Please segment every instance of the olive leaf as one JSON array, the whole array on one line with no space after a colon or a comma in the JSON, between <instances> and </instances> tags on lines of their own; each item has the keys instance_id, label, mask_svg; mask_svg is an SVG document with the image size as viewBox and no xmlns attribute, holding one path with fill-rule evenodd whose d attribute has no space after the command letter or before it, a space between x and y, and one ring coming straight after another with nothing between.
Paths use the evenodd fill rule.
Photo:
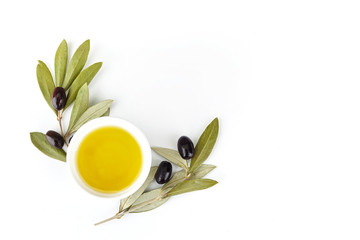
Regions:
<instances>
[{"instance_id":1,"label":"olive leaf","mask_svg":"<svg viewBox=\"0 0 360 240\"><path fill-rule=\"evenodd\" d=\"M184 169L186 169L188 168L186 160L182 159L178 152L174 150L166 148L156 147L152 147L152 150L169 161L175 164Z\"/></svg>"},{"instance_id":2,"label":"olive leaf","mask_svg":"<svg viewBox=\"0 0 360 240\"><path fill-rule=\"evenodd\" d=\"M37 148L46 155L52 158L66 162L66 154L64 150L60 149L58 149L49 144L46 138L45 134L38 132L31 132L30 135L31 140L34 146Z\"/></svg>"},{"instance_id":3,"label":"olive leaf","mask_svg":"<svg viewBox=\"0 0 360 240\"><path fill-rule=\"evenodd\" d=\"M170 197L156 199L159 197L161 193L161 189L159 188L145 193L141 195L131 207L130 206L129 212L132 213L138 213L152 210L160 206L166 202L169 198ZM150 202L147 205L146 202Z\"/></svg>"},{"instance_id":4,"label":"olive leaf","mask_svg":"<svg viewBox=\"0 0 360 240\"><path fill-rule=\"evenodd\" d=\"M193 191L201 190L206 189L213 186L218 183L217 181L209 179L189 179L191 180L186 180L176 185L168 192L166 196L168 197Z\"/></svg>"},{"instance_id":5,"label":"olive leaf","mask_svg":"<svg viewBox=\"0 0 360 240\"><path fill-rule=\"evenodd\" d=\"M89 90L86 82L80 89L78 92L72 111L68 128L71 129L75 123L86 110L87 110L89 101Z\"/></svg>"},{"instance_id":6,"label":"olive leaf","mask_svg":"<svg viewBox=\"0 0 360 240\"><path fill-rule=\"evenodd\" d=\"M154 177L158 167L156 166L151 168L147 178L146 179L142 186L134 193L126 198L122 199L121 198L119 212L123 211L122 210L127 208L131 206L140 196L154 179Z\"/></svg>"},{"instance_id":7,"label":"olive leaf","mask_svg":"<svg viewBox=\"0 0 360 240\"><path fill-rule=\"evenodd\" d=\"M55 72L56 86L62 86L63 81L65 76L67 62L68 54L68 48L67 43L64 39L59 46L56 52L55 58L55 62L54 66L55 68Z\"/></svg>"},{"instance_id":8,"label":"olive leaf","mask_svg":"<svg viewBox=\"0 0 360 240\"><path fill-rule=\"evenodd\" d=\"M191 161L190 169L190 173L194 171L207 159L211 152L214 146L217 139L218 134L219 126L218 118L215 118L206 128L200 137L195 147L195 152L194 156Z\"/></svg>"},{"instance_id":9,"label":"olive leaf","mask_svg":"<svg viewBox=\"0 0 360 240\"><path fill-rule=\"evenodd\" d=\"M52 96L52 94L55 88L54 82L51 74L46 64L41 61L39 61L36 71L38 83L43 96L50 107L53 111L54 111L56 115L57 113L53 107L51 102Z\"/></svg>"},{"instance_id":10,"label":"olive leaf","mask_svg":"<svg viewBox=\"0 0 360 240\"><path fill-rule=\"evenodd\" d=\"M198 168L190 175L189 179L199 179L205 176L214 169L216 168L216 166L208 164L203 164Z\"/></svg>"},{"instance_id":11,"label":"olive leaf","mask_svg":"<svg viewBox=\"0 0 360 240\"><path fill-rule=\"evenodd\" d=\"M175 173L171 178L169 182L163 185L162 189L165 190L169 190L169 188L173 187L180 182L186 179L199 179L205 176L214 169L216 168L216 166L207 164L202 164L199 168L194 171L189 177L186 177L186 172L184 169Z\"/></svg>"},{"instance_id":12,"label":"olive leaf","mask_svg":"<svg viewBox=\"0 0 360 240\"><path fill-rule=\"evenodd\" d=\"M71 129L68 130L68 135L78 130L82 125L91 120L99 117L103 115L108 109L111 105L113 101L114 100L105 100L103 101L98 103L92 106L85 111L80 117Z\"/></svg>"},{"instance_id":13,"label":"olive leaf","mask_svg":"<svg viewBox=\"0 0 360 240\"><path fill-rule=\"evenodd\" d=\"M65 107L65 109L74 101L80 88L81 88L86 82L88 86L92 80L100 69L102 65L102 62L99 62L92 65L80 72L80 73L73 82L70 87L69 92L67 97L67 101Z\"/></svg>"},{"instance_id":14,"label":"olive leaf","mask_svg":"<svg viewBox=\"0 0 360 240\"><path fill-rule=\"evenodd\" d=\"M110 114L110 107L109 109L100 117L109 116Z\"/></svg>"},{"instance_id":15,"label":"olive leaf","mask_svg":"<svg viewBox=\"0 0 360 240\"><path fill-rule=\"evenodd\" d=\"M65 78L63 83L63 87L64 89L68 89L74 80L78 75L84 66L87 60L90 48L90 40L87 40L79 46L70 60L69 64L66 71Z\"/></svg>"}]
</instances>

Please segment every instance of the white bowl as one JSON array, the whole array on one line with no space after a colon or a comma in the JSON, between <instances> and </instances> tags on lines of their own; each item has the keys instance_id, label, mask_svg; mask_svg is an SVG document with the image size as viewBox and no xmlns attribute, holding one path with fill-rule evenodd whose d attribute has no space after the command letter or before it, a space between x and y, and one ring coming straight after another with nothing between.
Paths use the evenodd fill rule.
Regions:
<instances>
[{"instance_id":1,"label":"white bowl","mask_svg":"<svg viewBox=\"0 0 360 240\"><path fill-rule=\"evenodd\" d=\"M66 159L69 166L70 170L76 181L83 189L92 194L97 196L104 197L115 197L124 198L132 194L141 187L141 186L145 181L148 175L151 165L151 149L149 144L144 134L136 127L132 124L124 120L118 118L110 117L101 117L90 121L83 125L74 135L68 148L67 155ZM78 149L80 144L87 135L91 132L97 129L105 126L109 126L118 127L126 131L132 135L140 146L142 157L142 167L139 175L135 181L127 188L115 193L105 193L99 192L89 187L83 180L80 176L77 168L76 159Z\"/></svg>"}]
</instances>

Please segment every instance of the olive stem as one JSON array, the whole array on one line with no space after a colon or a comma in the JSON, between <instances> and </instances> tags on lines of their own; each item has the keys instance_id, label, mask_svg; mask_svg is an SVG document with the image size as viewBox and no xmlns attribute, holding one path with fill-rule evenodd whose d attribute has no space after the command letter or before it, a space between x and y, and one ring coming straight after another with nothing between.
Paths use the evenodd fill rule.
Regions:
<instances>
[{"instance_id":1,"label":"olive stem","mask_svg":"<svg viewBox=\"0 0 360 240\"><path fill-rule=\"evenodd\" d=\"M62 120L61 122L62 118L62 114L60 110L58 112L57 120L58 120L61 132L61 134L63 138L66 145L67 147L68 145L66 141L66 135L65 137L63 132L62 125Z\"/></svg>"},{"instance_id":2,"label":"olive stem","mask_svg":"<svg viewBox=\"0 0 360 240\"><path fill-rule=\"evenodd\" d=\"M121 213L118 213L112 217L109 218L94 224L96 226L104 223L115 219L119 219L126 213L122 212L119 212Z\"/></svg>"},{"instance_id":3,"label":"olive stem","mask_svg":"<svg viewBox=\"0 0 360 240\"><path fill-rule=\"evenodd\" d=\"M69 135L70 133L71 132L67 132L64 137L65 140Z\"/></svg>"}]
</instances>

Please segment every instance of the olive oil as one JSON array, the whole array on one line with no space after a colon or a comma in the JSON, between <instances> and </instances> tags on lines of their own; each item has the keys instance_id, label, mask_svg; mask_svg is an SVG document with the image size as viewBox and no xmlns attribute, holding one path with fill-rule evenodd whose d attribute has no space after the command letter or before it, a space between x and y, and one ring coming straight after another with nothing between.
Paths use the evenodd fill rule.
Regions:
<instances>
[{"instance_id":1,"label":"olive oil","mask_svg":"<svg viewBox=\"0 0 360 240\"><path fill-rule=\"evenodd\" d=\"M142 159L141 150L139 145L132 135L123 129L116 127L104 127L97 129L87 135L80 144L77 154L77 166L80 176L89 187L99 192L106 193L115 193L125 189L133 183L137 178L141 171L142 163Z\"/></svg>"}]
</instances>

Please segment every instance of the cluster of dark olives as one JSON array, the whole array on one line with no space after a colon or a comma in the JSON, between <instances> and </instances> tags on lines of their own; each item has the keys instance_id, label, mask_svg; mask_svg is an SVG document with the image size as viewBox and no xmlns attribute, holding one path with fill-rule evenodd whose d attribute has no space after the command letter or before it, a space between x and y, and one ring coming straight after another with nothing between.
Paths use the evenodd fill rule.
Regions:
<instances>
[{"instance_id":1,"label":"cluster of dark olives","mask_svg":"<svg viewBox=\"0 0 360 240\"><path fill-rule=\"evenodd\" d=\"M183 136L181 137L180 137L177 144L178 148L178 151L180 155L183 159L188 160L192 158L194 154L194 147L193 143L190 138L186 137L187 136ZM156 172L155 177L155 181L159 184L163 184L168 182L171 178L172 170L172 166L170 162L166 161L162 161L159 166Z\"/></svg>"},{"instance_id":2,"label":"cluster of dark olives","mask_svg":"<svg viewBox=\"0 0 360 240\"><path fill-rule=\"evenodd\" d=\"M62 110L65 107L67 99L65 89L61 87L56 87L53 92L51 102L54 108L58 111ZM46 138L49 143L56 148L61 149L64 145L65 142L63 137L58 133L54 131L51 130L46 133Z\"/></svg>"}]
</instances>

